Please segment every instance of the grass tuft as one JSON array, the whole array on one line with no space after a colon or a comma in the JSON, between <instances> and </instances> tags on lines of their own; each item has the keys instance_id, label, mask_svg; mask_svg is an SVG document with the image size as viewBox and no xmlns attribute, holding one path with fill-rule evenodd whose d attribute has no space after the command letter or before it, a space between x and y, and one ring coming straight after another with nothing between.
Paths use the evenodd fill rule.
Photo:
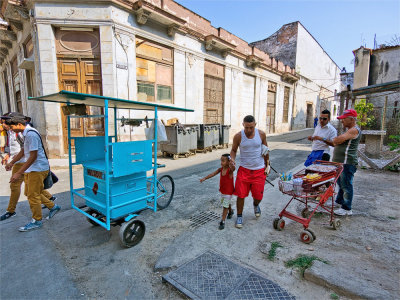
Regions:
<instances>
[{"instance_id":1,"label":"grass tuft","mask_svg":"<svg viewBox=\"0 0 400 300\"><path fill-rule=\"evenodd\" d=\"M388 216L387 218L392 220L396 220L397 218L392 216Z\"/></svg>"},{"instance_id":2,"label":"grass tuft","mask_svg":"<svg viewBox=\"0 0 400 300\"><path fill-rule=\"evenodd\" d=\"M297 258L290 260L285 263L286 267L291 267L295 268L299 270L301 274L301 276L304 276L304 273L306 269L312 266L313 261L317 260L322 262L326 264L329 262L315 256L301 255L300 254Z\"/></svg>"},{"instance_id":3,"label":"grass tuft","mask_svg":"<svg viewBox=\"0 0 400 300\"><path fill-rule=\"evenodd\" d=\"M273 261L276 255L276 249L278 248L282 248L283 246L278 242L272 242L271 245L271 247L268 253L268 259L271 261Z\"/></svg>"},{"instance_id":4,"label":"grass tuft","mask_svg":"<svg viewBox=\"0 0 400 300\"><path fill-rule=\"evenodd\" d=\"M335 293L331 293L330 296L330 298L334 300L338 300L339 298L340 297L336 294Z\"/></svg>"}]
</instances>

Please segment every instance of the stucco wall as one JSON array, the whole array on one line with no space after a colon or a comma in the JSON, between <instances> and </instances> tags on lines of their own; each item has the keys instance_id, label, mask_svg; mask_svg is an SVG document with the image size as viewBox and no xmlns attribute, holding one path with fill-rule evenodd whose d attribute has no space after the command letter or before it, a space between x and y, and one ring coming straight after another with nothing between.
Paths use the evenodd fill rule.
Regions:
<instances>
[{"instance_id":1,"label":"stucco wall","mask_svg":"<svg viewBox=\"0 0 400 300\"><path fill-rule=\"evenodd\" d=\"M244 59L229 54L224 58L219 51L206 51L204 43L194 36L177 32L172 36L168 35L165 26L149 21L144 25L139 25L134 14L117 7L99 4L62 4L38 3L35 7L35 15L37 19L36 32L34 36L35 48L35 65L38 75L36 79L37 90L41 95L58 92L57 61L55 47L54 26L67 26L78 27L83 26L99 28L101 44L101 59L103 95L136 100L136 65L135 40L137 36L154 41L174 49L173 105L194 109L194 113L172 112L160 112L158 117L165 120L176 117L184 124L203 123L204 89L204 63L206 59L225 66L224 103L224 124L232 126L231 136L242 128L242 119L247 114L255 114L259 129L266 130L266 109L268 80L278 83L276 117L276 132L289 131L292 109L294 85L282 81L280 75L263 69L248 67ZM52 156L60 156L65 152L63 148L63 134L61 122L61 111L58 104L37 102L34 107L27 106L27 111L37 123L43 133L47 133L47 142ZM118 130L124 140L143 138L144 128L118 126ZM289 123L282 125L283 95L284 86L290 87L289 110ZM153 117L153 113L121 111L117 117L136 118ZM250 91L244 87L244 74L254 77L255 86ZM5 94L3 88L0 94L3 110L5 103ZM115 128L110 125L109 129L112 134ZM109 118L113 117L112 109ZM116 65L127 66L122 68ZM30 30L36 31L31 26Z\"/></svg>"},{"instance_id":2,"label":"stucco wall","mask_svg":"<svg viewBox=\"0 0 400 300\"><path fill-rule=\"evenodd\" d=\"M400 80L400 46L393 48L373 50L370 60L370 64L369 77L368 85L372 85L389 82L393 81Z\"/></svg>"}]
</instances>

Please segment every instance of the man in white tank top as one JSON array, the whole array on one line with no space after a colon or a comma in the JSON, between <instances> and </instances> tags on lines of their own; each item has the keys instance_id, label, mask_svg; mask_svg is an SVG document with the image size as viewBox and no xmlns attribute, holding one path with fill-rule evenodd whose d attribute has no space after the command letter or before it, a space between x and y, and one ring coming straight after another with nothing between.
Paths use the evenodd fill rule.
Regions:
<instances>
[{"instance_id":1,"label":"man in white tank top","mask_svg":"<svg viewBox=\"0 0 400 300\"><path fill-rule=\"evenodd\" d=\"M266 177L269 172L269 156L268 152L264 157L262 154L262 145L267 146L266 134L262 131L255 128L256 124L254 117L249 115L244 118L243 123L244 130L241 131L235 134L232 147L230 154L231 158L231 163L234 167L238 148L240 148L240 166L237 173L234 196L235 194L237 197L237 218L235 226L238 228L242 228L243 224L242 214L244 205L244 200L248 195L251 190L253 200L254 212L257 219L261 215L261 211L259 205L263 197L264 188Z\"/></svg>"}]
</instances>

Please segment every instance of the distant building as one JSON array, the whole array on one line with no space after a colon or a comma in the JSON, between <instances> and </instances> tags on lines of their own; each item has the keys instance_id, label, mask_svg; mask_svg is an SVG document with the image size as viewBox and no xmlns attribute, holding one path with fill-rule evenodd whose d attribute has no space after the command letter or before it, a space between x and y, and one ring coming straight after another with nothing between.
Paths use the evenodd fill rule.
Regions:
<instances>
[{"instance_id":1,"label":"distant building","mask_svg":"<svg viewBox=\"0 0 400 300\"><path fill-rule=\"evenodd\" d=\"M340 73L340 69L318 42L299 21L284 25L276 32L268 38L250 44L267 53L272 57L281 61L296 70L296 74L301 78L296 84L295 97L295 101L293 101L291 129L299 129L313 126L313 119L322 109L330 109L332 113L337 110L334 100L337 92L341 90ZM276 109L275 117L280 119L280 108L270 100L267 105L270 110L267 115L273 114ZM283 124L281 126L286 128L287 125Z\"/></svg>"},{"instance_id":2,"label":"distant building","mask_svg":"<svg viewBox=\"0 0 400 300\"><path fill-rule=\"evenodd\" d=\"M66 119L59 104L27 101L28 96L37 96L65 90L95 94L126 99L159 103L194 109L194 113L181 113L162 112L158 115L165 120L176 117L184 124L203 123L220 123L232 126L231 134L242 128L242 118L250 113L255 116L259 128L266 130L268 124L276 127L278 132L289 130L293 106L295 84L299 78L294 69L248 43L222 28L214 28L209 21L172 0L156 1L118 0L84 1L47 0L43 1L12 1L0 0L1 13L5 21L0 23L0 93L2 112L19 111L31 117L34 124L44 136L44 140L53 157L62 156L67 152ZM104 124L101 119L92 118L84 122L74 118L71 129L75 136L104 135ZM143 128L117 128L125 138L143 135ZM277 112L272 123L268 119L267 106L272 98ZM145 114L140 112L130 115L122 111L118 117L144 118ZM102 109L88 106L87 114L102 114ZM315 100L310 97L310 104Z\"/></svg>"}]
</instances>

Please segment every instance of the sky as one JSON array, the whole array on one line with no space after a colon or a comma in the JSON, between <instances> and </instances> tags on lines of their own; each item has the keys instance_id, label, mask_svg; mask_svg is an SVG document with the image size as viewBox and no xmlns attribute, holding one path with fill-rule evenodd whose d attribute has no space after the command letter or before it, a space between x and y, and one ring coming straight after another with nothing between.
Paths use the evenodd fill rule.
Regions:
<instances>
[{"instance_id":1,"label":"sky","mask_svg":"<svg viewBox=\"0 0 400 300\"><path fill-rule=\"evenodd\" d=\"M299 20L303 25L341 69L345 67L348 73L354 71L352 51L362 46L373 49L375 33L378 44L387 44L397 37L398 43L400 43L400 0L174 0L208 20L216 28L221 27L249 43L264 39L276 32L283 25Z\"/></svg>"}]
</instances>

